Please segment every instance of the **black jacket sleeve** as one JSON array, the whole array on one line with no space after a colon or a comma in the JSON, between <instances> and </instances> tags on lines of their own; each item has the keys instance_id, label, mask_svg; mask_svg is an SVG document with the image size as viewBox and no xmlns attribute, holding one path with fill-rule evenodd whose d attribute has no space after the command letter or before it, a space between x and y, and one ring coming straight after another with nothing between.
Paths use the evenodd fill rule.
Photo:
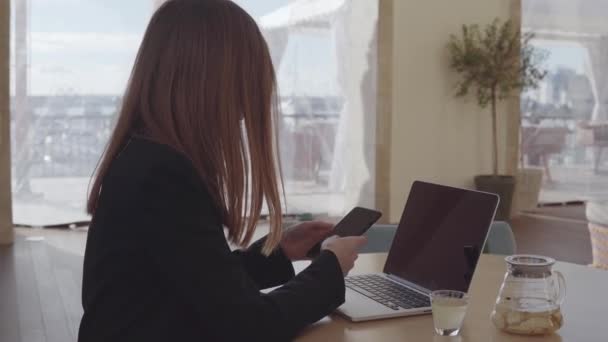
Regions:
<instances>
[{"instance_id":1,"label":"black jacket sleeve","mask_svg":"<svg viewBox=\"0 0 608 342\"><path fill-rule=\"evenodd\" d=\"M150 258L169 282L183 302L190 306L201 326L222 341L284 341L293 338L299 330L327 315L344 302L344 280L337 260L333 252L325 251L305 270L281 287L267 294L260 294L259 289L278 280L287 280L292 274L286 265L264 267L273 264L285 264L286 258L278 256L262 261L255 251L233 254L230 250L220 225L214 222L204 208L211 208L209 197L200 185L195 183L184 169L176 166L159 166L147 174L141 188L144 193L139 197L143 202L136 206L144 212L133 214L144 218ZM285 273L275 277L268 274L274 269Z\"/></svg>"},{"instance_id":2,"label":"black jacket sleeve","mask_svg":"<svg viewBox=\"0 0 608 342\"><path fill-rule=\"evenodd\" d=\"M281 285L292 279L295 275L292 262L286 257L281 248L277 248L273 253L268 256L263 255L261 251L265 242L265 237L255 242L248 248L244 250L237 250L232 253L238 257L241 263L248 274L261 290L263 289Z\"/></svg>"}]
</instances>

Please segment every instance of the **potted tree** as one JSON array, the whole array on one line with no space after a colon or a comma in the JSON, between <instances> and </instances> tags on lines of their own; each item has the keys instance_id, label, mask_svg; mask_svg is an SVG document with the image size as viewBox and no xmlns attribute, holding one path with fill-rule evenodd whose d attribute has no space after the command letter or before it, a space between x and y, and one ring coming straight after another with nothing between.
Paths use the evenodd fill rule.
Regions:
<instances>
[{"instance_id":1,"label":"potted tree","mask_svg":"<svg viewBox=\"0 0 608 342\"><path fill-rule=\"evenodd\" d=\"M490 112L492 119L492 145L493 173L489 175L479 175L475 177L475 184L477 189L498 194L502 201L497 213L497 219L503 220L509 218L515 185L515 176L500 174L498 155L498 137L497 104L524 89L537 87L546 74L539 66L546 56L542 51L533 47L529 42L534 36L530 33L523 34L509 21L501 22L498 18L482 30L478 25L463 25L461 36L451 35L448 47L450 54L450 68L461 76L456 85L456 97L464 97L474 92L477 103L481 108L490 107Z\"/></svg>"}]
</instances>

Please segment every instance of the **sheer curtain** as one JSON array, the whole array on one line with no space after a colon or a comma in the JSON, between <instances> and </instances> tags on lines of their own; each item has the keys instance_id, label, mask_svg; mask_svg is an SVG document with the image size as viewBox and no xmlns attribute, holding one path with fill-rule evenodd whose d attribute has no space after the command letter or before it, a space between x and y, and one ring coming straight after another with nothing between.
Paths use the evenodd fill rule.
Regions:
<instances>
[{"instance_id":1,"label":"sheer curtain","mask_svg":"<svg viewBox=\"0 0 608 342\"><path fill-rule=\"evenodd\" d=\"M535 33L534 44L548 52L549 56L545 66L549 74L539 89L522 95L523 128L524 136L531 143L525 144L522 151L528 164L543 166L545 173L545 180L541 194L541 202L562 202L582 200L608 199L608 112L608 22L604 19L608 10L608 1L600 0L523 0L522 30Z\"/></svg>"},{"instance_id":2,"label":"sheer curtain","mask_svg":"<svg viewBox=\"0 0 608 342\"><path fill-rule=\"evenodd\" d=\"M378 1L344 0L297 0L283 1L283 5L257 19L273 52L275 66L279 71L279 88L282 100L283 120L281 135L282 160L286 183L288 212L307 212L339 215L356 205L374 207L376 92L376 53L378 9ZM255 1L236 0L248 9Z\"/></svg>"},{"instance_id":3,"label":"sheer curtain","mask_svg":"<svg viewBox=\"0 0 608 342\"><path fill-rule=\"evenodd\" d=\"M11 115L13 211L15 223L38 226L89 220L84 209L88 182L110 134L135 54L150 16L163 0L12 0L11 58ZM281 102L280 143L287 198L287 213L340 214L357 204L373 207L375 135L376 43L377 0L237 0L259 23L267 39L278 74Z\"/></svg>"}]
</instances>

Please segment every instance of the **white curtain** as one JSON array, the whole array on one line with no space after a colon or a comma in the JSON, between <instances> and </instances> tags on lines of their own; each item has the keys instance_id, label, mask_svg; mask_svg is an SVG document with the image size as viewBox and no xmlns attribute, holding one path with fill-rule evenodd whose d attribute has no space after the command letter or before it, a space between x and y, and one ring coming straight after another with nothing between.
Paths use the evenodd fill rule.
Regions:
<instances>
[{"instance_id":1,"label":"white curtain","mask_svg":"<svg viewBox=\"0 0 608 342\"><path fill-rule=\"evenodd\" d=\"M374 207L376 100L376 29L378 17L378 2L357 0L295 0L261 17L259 21L266 34L273 56L280 56L275 63L279 72L279 87L283 99L285 123L281 137L282 159L287 189L287 212L310 212L318 214L340 215L357 205ZM315 55L322 56L317 62L326 73L315 73L303 60ZM303 172L302 168L312 168L312 173ZM316 86L311 77L319 78ZM244 5L247 1L236 1Z\"/></svg>"},{"instance_id":2,"label":"white curtain","mask_svg":"<svg viewBox=\"0 0 608 342\"><path fill-rule=\"evenodd\" d=\"M378 5L376 1L347 1L336 16L333 26L337 60L339 61L338 80L344 99L344 104L340 116L330 180L330 189L335 192L344 194L343 201L333 202L332 211L337 214L357 205L374 208L375 172L376 126L376 81L377 21Z\"/></svg>"},{"instance_id":3,"label":"white curtain","mask_svg":"<svg viewBox=\"0 0 608 342\"><path fill-rule=\"evenodd\" d=\"M277 30L271 30L263 32L268 45L272 47L271 52L271 56L274 64L276 68L280 68L281 64L287 45L289 37L287 30L283 29Z\"/></svg>"},{"instance_id":4,"label":"white curtain","mask_svg":"<svg viewBox=\"0 0 608 342\"><path fill-rule=\"evenodd\" d=\"M584 46L588 51L590 62L589 76L593 79L594 91L596 101L592 118L593 122L604 122L608 121L608 65L605 64L608 60L608 36L598 36L584 42Z\"/></svg>"}]
</instances>

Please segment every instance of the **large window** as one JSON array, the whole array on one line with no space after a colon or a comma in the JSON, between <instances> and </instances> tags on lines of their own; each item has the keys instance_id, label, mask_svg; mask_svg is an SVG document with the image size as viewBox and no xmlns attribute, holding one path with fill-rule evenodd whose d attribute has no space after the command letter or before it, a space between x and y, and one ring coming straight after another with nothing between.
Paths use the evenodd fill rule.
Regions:
<instances>
[{"instance_id":1,"label":"large window","mask_svg":"<svg viewBox=\"0 0 608 342\"><path fill-rule=\"evenodd\" d=\"M608 9L608 2L601 0L523 0L523 30L534 33L536 37L534 44L548 52L547 68L548 74L540 88L522 95L522 137L523 141L522 150L527 164L544 169L545 179L541 196L541 202L566 202L608 196L608 105L608 22L604 19Z\"/></svg>"},{"instance_id":2,"label":"large window","mask_svg":"<svg viewBox=\"0 0 608 342\"><path fill-rule=\"evenodd\" d=\"M151 14L162 1L152 0L12 0L12 22L11 127L14 221L21 224L44 225L89 220L84 209L89 180L112 129L138 45ZM281 153L287 197L287 213L303 212L339 214L356 204L373 206L375 133L376 41L377 1L345 0L237 0L258 21L269 43L278 74L282 113L280 125Z\"/></svg>"}]
</instances>

